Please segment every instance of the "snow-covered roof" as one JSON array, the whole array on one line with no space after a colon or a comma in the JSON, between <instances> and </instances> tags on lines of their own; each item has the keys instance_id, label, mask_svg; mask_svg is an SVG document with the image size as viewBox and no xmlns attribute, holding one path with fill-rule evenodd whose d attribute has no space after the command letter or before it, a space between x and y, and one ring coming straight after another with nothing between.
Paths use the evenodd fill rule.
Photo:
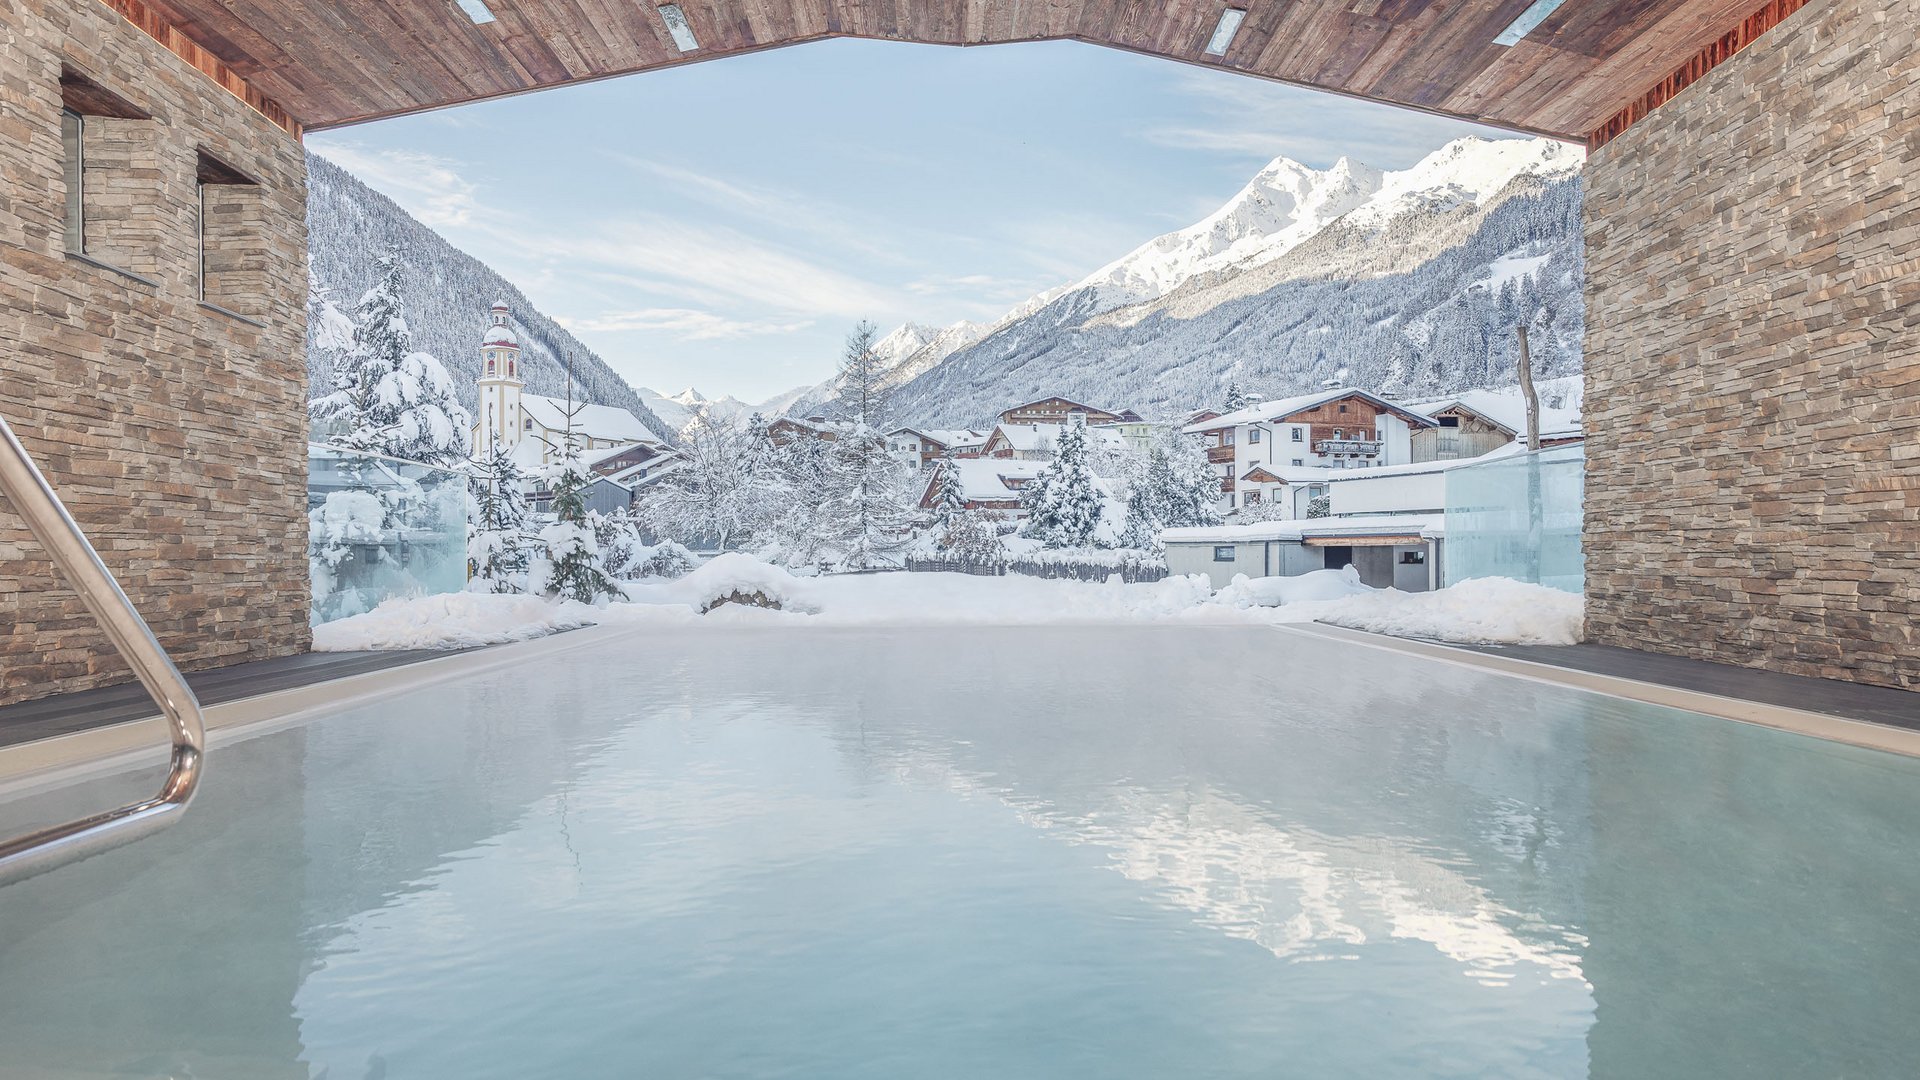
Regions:
<instances>
[{"instance_id":1,"label":"snow-covered roof","mask_svg":"<svg viewBox=\"0 0 1920 1080\"><path fill-rule=\"evenodd\" d=\"M1216 526L1166 529L1160 534L1164 543L1232 543L1289 540L1293 541L1416 535L1426 538L1443 538L1445 534L1445 515L1410 514L1344 518L1326 517Z\"/></svg>"},{"instance_id":2,"label":"snow-covered roof","mask_svg":"<svg viewBox=\"0 0 1920 1080\"><path fill-rule=\"evenodd\" d=\"M1019 404L1002 411L1002 415L1055 401L1059 401L1077 410L1091 414L1096 413L1107 415L1117 415L1111 411L1088 405L1060 395L1048 395L1048 396Z\"/></svg>"},{"instance_id":3,"label":"snow-covered roof","mask_svg":"<svg viewBox=\"0 0 1920 1080\"><path fill-rule=\"evenodd\" d=\"M1017 452L1035 452L1056 446L1065 430L1065 425L1053 424L1003 424L997 425L995 431L1004 434L1009 445ZM1088 445L1123 448L1127 445L1123 435L1109 427L1087 427Z\"/></svg>"},{"instance_id":4,"label":"snow-covered roof","mask_svg":"<svg viewBox=\"0 0 1920 1080\"><path fill-rule=\"evenodd\" d=\"M658 441L638 417L628 410L616 407L577 403L573 405L572 429L582 437L632 442ZM550 430L563 431L567 429L567 404L564 400L529 394L521 394L521 408L539 424Z\"/></svg>"},{"instance_id":5,"label":"snow-covered roof","mask_svg":"<svg viewBox=\"0 0 1920 1080\"><path fill-rule=\"evenodd\" d=\"M590 468L597 466L606 461L631 451L635 444L629 444L586 450L580 455L583 464ZM673 453L671 449L650 438L637 443L654 451L656 456L648 459L649 464L660 456Z\"/></svg>"},{"instance_id":6,"label":"snow-covered roof","mask_svg":"<svg viewBox=\"0 0 1920 1080\"><path fill-rule=\"evenodd\" d=\"M890 435L913 434L948 448L976 446L984 443L988 437L987 433L966 429L942 429L911 427L901 427L889 433Z\"/></svg>"},{"instance_id":7,"label":"snow-covered roof","mask_svg":"<svg viewBox=\"0 0 1920 1080\"><path fill-rule=\"evenodd\" d=\"M507 346L518 347L516 337L509 326L501 325L495 325L489 327L483 338L482 346Z\"/></svg>"},{"instance_id":8,"label":"snow-covered roof","mask_svg":"<svg viewBox=\"0 0 1920 1080\"><path fill-rule=\"evenodd\" d=\"M1263 402L1209 419L1189 423L1182 429L1185 434L1196 434L1244 424L1259 423L1274 420L1324 404L1352 397L1364 398L1377 406L1404 416L1411 416L1429 426L1434 422L1415 407L1396 404L1364 390L1342 387Z\"/></svg>"},{"instance_id":9,"label":"snow-covered roof","mask_svg":"<svg viewBox=\"0 0 1920 1080\"><path fill-rule=\"evenodd\" d=\"M1008 481L1030 481L1048 466L1047 462L1027 460L972 458L946 460L941 467L958 470L963 497L970 501L998 501L1017 500L1019 496L1016 488L1009 486Z\"/></svg>"},{"instance_id":10,"label":"snow-covered roof","mask_svg":"<svg viewBox=\"0 0 1920 1080\"><path fill-rule=\"evenodd\" d=\"M1509 391L1479 389L1466 391L1448 397L1409 405L1413 410L1429 415L1455 407L1463 408L1500 427L1512 436L1518 437L1524 434L1526 427L1525 401L1516 388ZM1575 410L1543 407L1540 412L1540 433L1543 438L1565 438L1582 434L1581 414Z\"/></svg>"}]
</instances>

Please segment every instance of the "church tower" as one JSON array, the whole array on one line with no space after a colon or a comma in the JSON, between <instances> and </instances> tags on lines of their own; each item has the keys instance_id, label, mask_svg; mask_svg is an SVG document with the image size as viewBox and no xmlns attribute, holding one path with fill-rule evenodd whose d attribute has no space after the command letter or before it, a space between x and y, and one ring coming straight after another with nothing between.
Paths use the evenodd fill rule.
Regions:
<instances>
[{"instance_id":1,"label":"church tower","mask_svg":"<svg viewBox=\"0 0 1920 1080\"><path fill-rule=\"evenodd\" d=\"M491 308L491 323L481 342L482 361L478 383L478 421L475 428L474 457L484 456L493 445L498 444L510 450L517 446L523 435L520 407L520 396L525 384L519 374L520 347L509 323L509 309L504 301L498 301Z\"/></svg>"}]
</instances>

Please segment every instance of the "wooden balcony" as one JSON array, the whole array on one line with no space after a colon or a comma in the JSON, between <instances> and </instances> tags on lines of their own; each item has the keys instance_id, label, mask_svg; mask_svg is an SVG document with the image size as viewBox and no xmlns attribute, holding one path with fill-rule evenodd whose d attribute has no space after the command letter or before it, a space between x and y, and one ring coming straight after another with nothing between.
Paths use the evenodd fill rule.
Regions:
<instances>
[{"instance_id":1,"label":"wooden balcony","mask_svg":"<svg viewBox=\"0 0 1920 1080\"><path fill-rule=\"evenodd\" d=\"M1211 464L1232 464L1235 460L1235 447L1231 445L1222 445L1207 447L1207 461Z\"/></svg>"},{"instance_id":2,"label":"wooden balcony","mask_svg":"<svg viewBox=\"0 0 1920 1080\"><path fill-rule=\"evenodd\" d=\"M1327 455L1338 454L1351 455L1378 456L1384 443L1374 440L1348 439L1324 439L1314 441L1312 445L1314 454Z\"/></svg>"}]
</instances>

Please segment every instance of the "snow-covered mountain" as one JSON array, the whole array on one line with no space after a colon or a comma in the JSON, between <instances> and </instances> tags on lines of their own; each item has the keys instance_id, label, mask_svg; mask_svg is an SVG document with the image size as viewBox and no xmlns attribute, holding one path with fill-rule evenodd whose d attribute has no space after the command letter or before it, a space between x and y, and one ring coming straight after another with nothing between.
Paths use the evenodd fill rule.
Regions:
<instances>
[{"instance_id":1,"label":"snow-covered mountain","mask_svg":"<svg viewBox=\"0 0 1920 1080\"><path fill-rule=\"evenodd\" d=\"M886 337L895 413L922 424L980 424L1009 403L1056 393L1108 407L1171 415L1218 402L1228 384L1272 397L1313 389L1331 378L1390 393L1425 395L1512 382L1515 311L1545 312L1546 331L1531 342L1541 377L1577 372L1582 328L1579 149L1547 140L1463 139L1448 144L1406 170L1384 171L1343 159L1324 171L1277 158L1219 210L1192 226L1158 237L1075 283L1038 295L989 325L961 324L938 331L909 323ZM831 381L798 401L798 408L818 410L833 396Z\"/></svg>"},{"instance_id":2,"label":"snow-covered mountain","mask_svg":"<svg viewBox=\"0 0 1920 1080\"><path fill-rule=\"evenodd\" d=\"M742 423L757 407L732 396L724 395L719 398L708 398L692 386L672 395L662 395L645 387L636 389L642 401L666 424L678 432L684 432L696 417L703 416L717 423L728 425Z\"/></svg>"},{"instance_id":3,"label":"snow-covered mountain","mask_svg":"<svg viewBox=\"0 0 1920 1080\"><path fill-rule=\"evenodd\" d=\"M397 247L407 269L402 294L415 347L442 360L469 410L476 406L480 338L488 322L488 307L502 298L510 305L523 351L522 371L531 392L558 397L566 393L565 357L572 358L574 393L581 401L630 409L658 436L672 439L679 431L654 413L630 385L592 351L532 305L518 289L486 265L455 248L392 202L325 158L309 153L309 248L312 276L325 292L310 299L308 370L310 386L316 396L331 388L329 359L344 332L350 344L351 326L341 320L377 277L376 257L390 247Z\"/></svg>"}]
</instances>

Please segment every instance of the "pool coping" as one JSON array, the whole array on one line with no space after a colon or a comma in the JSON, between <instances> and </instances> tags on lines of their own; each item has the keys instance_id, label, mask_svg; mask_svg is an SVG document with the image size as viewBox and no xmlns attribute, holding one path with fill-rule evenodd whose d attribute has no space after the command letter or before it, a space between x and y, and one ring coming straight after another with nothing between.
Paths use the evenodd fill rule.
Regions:
<instances>
[{"instance_id":1,"label":"pool coping","mask_svg":"<svg viewBox=\"0 0 1920 1080\"><path fill-rule=\"evenodd\" d=\"M1857 747L1920 758L1920 731L1805 709L1699 691L1486 652L1469 647L1417 639L1402 638L1319 623L1274 624L1273 629L1430 659L1527 680L1779 730Z\"/></svg>"},{"instance_id":2,"label":"pool coping","mask_svg":"<svg viewBox=\"0 0 1920 1080\"><path fill-rule=\"evenodd\" d=\"M270 733L310 721L327 712L497 668L535 663L546 655L623 634L631 627L589 626L567 633L480 648L464 649L402 665L348 675L335 679L236 699L202 708L209 748ZM115 772L144 763L165 763L169 737L162 719L157 715L110 724L0 748L0 800L66 785L88 776Z\"/></svg>"}]
</instances>

